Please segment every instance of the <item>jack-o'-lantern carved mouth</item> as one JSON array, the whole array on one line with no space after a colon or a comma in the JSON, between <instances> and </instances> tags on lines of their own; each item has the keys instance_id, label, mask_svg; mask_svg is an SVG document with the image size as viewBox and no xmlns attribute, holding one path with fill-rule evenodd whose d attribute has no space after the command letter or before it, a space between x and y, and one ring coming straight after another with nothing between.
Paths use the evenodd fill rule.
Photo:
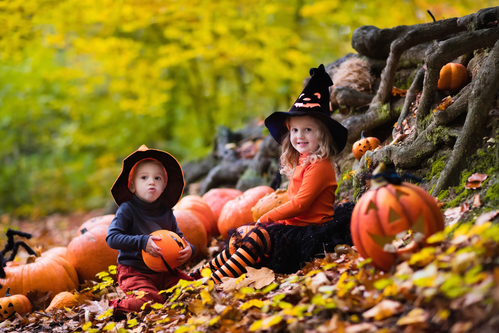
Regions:
<instances>
[{"instance_id":1,"label":"jack-o'-lantern carved mouth","mask_svg":"<svg viewBox=\"0 0 499 333\"><path fill-rule=\"evenodd\" d=\"M2 307L0 304L0 315L3 319L7 319L10 318L16 314L16 311L12 309L10 309L14 307L14 304L11 302L9 302L7 309L2 309ZM4 311L1 311L2 310Z\"/></svg>"},{"instance_id":2,"label":"jack-o'-lantern carved mouth","mask_svg":"<svg viewBox=\"0 0 499 333\"><path fill-rule=\"evenodd\" d=\"M400 249L412 242L420 243L425 237L426 232L423 212L421 212L417 219L410 229L402 231L394 235L379 235L369 232L369 235L376 244L385 251L395 253ZM399 223L401 219L399 215L394 210L390 208L388 222L390 224ZM367 209L378 209L372 201ZM398 191L396 192L399 196L405 193Z\"/></svg>"}]
</instances>

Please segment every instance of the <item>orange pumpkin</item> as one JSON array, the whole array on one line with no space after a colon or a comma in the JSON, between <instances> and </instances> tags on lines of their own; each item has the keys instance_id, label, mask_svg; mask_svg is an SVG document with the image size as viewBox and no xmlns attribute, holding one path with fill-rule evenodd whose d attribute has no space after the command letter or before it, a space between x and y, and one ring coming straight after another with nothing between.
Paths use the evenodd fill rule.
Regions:
<instances>
[{"instance_id":1,"label":"orange pumpkin","mask_svg":"<svg viewBox=\"0 0 499 333\"><path fill-rule=\"evenodd\" d=\"M205 229L201 221L197 218L195 214L190 211L186 210L175 210L173 213L175 216L178 227L183 234L187 241L196 247L196 252L194 257L198 257L204 255L207 250L207 234Z\"/></svg>"},{"instance_id":2,"label":"orange pumpkin","mask_svg":"<svg viewBox=\"0 0 499 333\"><path fill-rule=\"evenodd\" d=\"M21 314L25 314L31 312L32 308L31 304L29 300L26 296L21 294L11 295L9 292L10 288L7 288L5 297L0 298L0 320L4 320L13 317L16 313Z\"/></svg>"},{"instance_id":3,"label":"orange pumpkin","mask_svg":"<svg viewBox=\"0 0 499 333\"><path fill-rule=\"evenodd\" d=\"M433 197L418 186L404 182L399 185L389 183L383 175L385 165L381 162L372 175L376 176L371 181L371 188L358 201L354 208L351 219L351 233L353 242L361 256L372 259L373 266L385 271L390 270L397 260L398 256L408 251L408 248L396 249L392 243L396 238L396 236L409 230L414 234L413 240L418 246L410 245L409 250L417 250L420 246L424 246L426 238L435 233L444 229L444 223L442 214Z\"/></svg>"},{"instance_id":4,"label":"orange pumpkin","mask_svg":"<svg viewBox=\"0 0 499 333\"><path fill-rule=\"evenodd\" d=\"M274 192L267 194L259 200L256 204L251 210L254 222L258 221L259 218L271 210L289 201L287 193L287 189L279 189Z\"/></svg>"},{"instance_id":5,"label":"orange pumpkin","mask_svg":"<svg viewBox=\"0 0 499 333\"><path fill-rule=\"evenodd\" d=\"M151 269L157 272L166 272L172 270L178 266L177 262L178 252L185 248L186 244L177 234L171 231L165 230L158 230L150 234L152 236L156 236L161 237L161 240L156 240L154 241L161 249L163 255L161 259L161 257L154 257L143 251L142 252L143 259L146 265Z\"/></svg>"},{"instance_id":6,"label":"orange pumpkin","mask_svg":"<svg viewBox=\"0 0 499 333\"><path fill-rule=\"evenodd\" d=\"M5 296L6 292L3 286L9 286L13 294L26 294L31 291L37 290L42 293L49 293L48 299L50 300L58 293L64 291L72 290L78 288L78 276L74 267L64 258L57 256L45 256L37 257L33 255L27 258L26 262L9 261L4 268L5 278L0 278L0 297Z\"/></svg>"},{"instance_id":7,"label":"orange pumpkin","mask_svg":"<svg viewBox=\"0 0 499 333\"><path fill-rule=\"evenodd\" d=\"M98 225L104 225L109 226L115 216L114 214L107 214L109 215L98 216L90 219L86 221L82 224L80 226L77 230L76 235L77 236L81 235L83 229L91 230L94 227Z\"/></svg>"},{"instance_id":8,"label":"orange pumpkin","mask_svg":"<svg viewBox=\"0 0 499 333\"><path fill-rule=\"evenodd\" d=\"M75 237L67 246L67 257L69 262L73 265L77 272L80 283L84 283L87 280L99 281L95 274L103 271L107 272L110 265L117 265L118 250L112 249L107 244L105 239L107 235L108 226L104 224L94 226L91 230L82 229L79 236Z\"/></svg>"},{"instance_id":9,"label":"orange pumpkin","mask_svg":"<svg viewBox=\"0 0 499 333\"><path fill-rule=\"evenodd\" d=\"M187 195L181 199L173 209L176 210L188 210L195 214L203 224L206 230L208 242L210 241L213 235L218 234L217 222L214 217L213 213L210 207L200 196L194 195Z\"/></svg>"},{"instance_id":10,"label":"orange pumpkin","mask_svg":"<svg viewBox=\"0 0 499 333\"><path fill-rule=\"evenodd\" d=\"M41 252L41 256L58 256L67 259L67 247L59 246L61 247L55 247L48 250L42 253Z\"/></svg>"},{"instance_id":11,"label":"orange pumpkin","mask_svg":"<svg viewBox=\"0 0 499 333\"><path fill-rule=\"evenodd\" d=\"M65 292L58 293L52 300L49 305L44 311L49 311L58 309L69 308L80 305L85 304L88 299L90 301L96 298L90 290L86 292L81 294L77 292L73 293L72 292L64 291Z\"/></svg>"},{"instance_id":12,"label":"orange pumpkin","mask_svg":"<svg viewBox=\"0 0 499 333\"><path fill-rule=\"evenodd\" d=\"M360 160L363 155L369 150L373 150L376 148L381 146L380 140L375 137L364 137L364 132L362 131L361 135L361 139L355 142L352 147L352 151L354 156L357 160Z\"/></svg>"},{"instance_id":13,"label":"orange pumpkin","mask_svg":"<svg viewBox=\"0 0 499 333\"><path fill-rule=\"evenodd\" d=\"M217 227L215 228L213 236L217 236L221 233L218 229L218 221L222 210L224 205L229 201L243 194L243 192L235 189L223 188L218 188L216 189L212 189L205 193L202 198L208 205L211 209L213 213L214 218L217 223Z\"/></svg>"},{"instance_id":14,"label":"orange pumpkin","mask_svg":"<svg viewBox=\"0 0 499 333\"><path fill-rule=\"evenodd\" d=\"M438 89L445 91L456 91L462 88L468 83L469 79L469 75L466 67L460 64L456 63L449 63L444 65L440 71L440 74L438 82Z\"/></svg>"},{"instance_id":15,"label":"orange pumpkin","mask_svg":"<svg viewBox=\"0 0 499 333\"><path fill-rule=\"evenodd\" d=\"M218 228L223 238L228 238L228 231L232 228L237 228L245 224L253 222L253 216L251 210L259 200L261 198L267 194L275 191L271 187L263 185L264 186L259 186L249 189L239 196L234 199L227 202L223 208L218 221Z\"/></svg>"}]
</instances>

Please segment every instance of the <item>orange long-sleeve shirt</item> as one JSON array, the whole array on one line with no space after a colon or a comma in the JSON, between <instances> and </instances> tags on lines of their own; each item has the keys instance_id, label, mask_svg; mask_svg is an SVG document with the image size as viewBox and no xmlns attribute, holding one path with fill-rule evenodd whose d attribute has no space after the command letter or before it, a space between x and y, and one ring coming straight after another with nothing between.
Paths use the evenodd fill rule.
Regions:
<instances>
[{"instance_id":1,"label":"orange long-sleeve shirt","mask_svg":"<svg viewBox=\"0 0 499 333\"><path fill-rule=\"evenodd\" d=\"M334 214L335 191L337 187L336 177L333 165L329 160L323 160L303 166L299 165L296 167L288 187L288 192L289 201L281 206L277 207L260 217L260 222L276 222L294 225L303 226L309 224L321 224L330 220ZM300 162L306 157L300 156Z\"/></svg>"}]
</instances>

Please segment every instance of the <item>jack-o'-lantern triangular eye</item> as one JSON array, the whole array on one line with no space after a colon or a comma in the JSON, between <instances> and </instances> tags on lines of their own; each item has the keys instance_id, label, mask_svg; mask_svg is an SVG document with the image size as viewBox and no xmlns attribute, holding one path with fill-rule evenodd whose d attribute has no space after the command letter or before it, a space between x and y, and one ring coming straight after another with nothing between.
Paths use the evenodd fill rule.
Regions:
<instances>
[{"instance_id":1,"label":"jack-o'-lantern triangular eye","mask_svg":"<svg viewBox=\"0 0 499 333\"><path fill-rule=\"evenodd\" d=\"M425 223L423 213L421 212L419 216L413 225L411 226L411 230L415 233L419 232L420 233L425 234L426 232L425 227Z\"/></svg>"},{"instance_id":2,"label":"jack-o'-lantern triangular eye","mask_svg":"<svg viewBox=\"0 0 499 333\"><path fill-rule=\"evenodd\" d=\"M400 189L396 189L395 194L397 201L399 200L401 196L406 195L408 194L404 192L399 190Z\"/></svg>"},{"instance_id":3,"label":"jack-o'-lantern triangular eye","mask_svg":"<svg viewBox=\"0 0 499 333\"><path fill-rule=\"evenodd\" d=\"M376 205L373 201L370 201L365 213L366 214L368 214L371 209L374 209L377 213L378 209Z\"/></svg>"},{"instance_id":4,"label":"jack-o'-lantern triangular eye","mask_svg":"<svg viewBox=\"0 0 499 333\"><path fill-rule=\"evenodd\" d=\"M396 222L400 220L401 216L390 207L390 209L388 219L388 223L391 223L389 224Z\"/></svg>"}]
</instances>

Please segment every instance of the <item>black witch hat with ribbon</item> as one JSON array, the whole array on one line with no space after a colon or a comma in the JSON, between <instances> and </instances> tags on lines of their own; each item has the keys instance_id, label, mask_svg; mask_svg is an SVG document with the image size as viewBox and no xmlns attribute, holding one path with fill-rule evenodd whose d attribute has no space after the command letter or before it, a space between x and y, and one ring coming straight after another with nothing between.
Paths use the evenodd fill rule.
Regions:
<instances>
[{"instance_id":1,"label":"black witch hat with ribbon","mask_svg":"<svg viewBox=\"0 0 499 333\"><path fill-rule=\"evenodd\" d=\"M338 122L331 118L330 112L329 93L329 87L333 85L333 81L322 64L317 68L310 69L310 80L302 92L288 112L275 112L265 119L265 125L269 130L272 136L277 142L281 144L284 137L288 131L285 121L289 116L311 116L320 120L325 124L338 147L339 151L343 150L346 144L348 134L348 130Z\"/></svg>"}]
</instances>

